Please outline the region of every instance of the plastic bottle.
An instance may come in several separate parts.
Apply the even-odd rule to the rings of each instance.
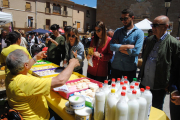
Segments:
[[[120,93],[124,92],[127,93],[126,86],[123,86],[122,88],[122,92]],[[127,103],[129,101],[129,97],[128,99],[127,94],[125,94],[125,99]],[[121,98],[121,96],[120,96],[118,100],[122,99]]]
[[[140,89],[141,93],[141,96],[137,98],[138,104],[139,102],[139,107],[138,120],[144,120],[146,109],[147,102],[145,98],[143,97],[142,96],[143,92],[144,94],[144,88],[142,88]]]
[[[142,96],[146,99],[147,103],[146,107],[146,111],[144,120],[149,120],[149,117],[152,104],[152,94],[150,90],[150,87],[148,86],[146,86],[146,89],[143,95]]]
[[[117,84],[115,82],[115,78],[112,78],[111,86],[113,84]]]
[[[136,90],[133,90],[132,93],[132,97],[128,102],[128,120],[138,120],[138,114],[139,108],[139,104],[136,98]]]
[[[105,109],[106,109],[105,112],[105,120],[114,120],[115,118],[115,113],[116,109],[117,99],[115,93],[115,89],[111,89],[111,92],[108,96]]]
[[[115,120],[127,120],[128,116],[128,105],[125,98],[126,94],[126,93],[122,91],[121,94],[121,99],[117,102],[116,109]]]
[[[122,87],[124,86],[124,82],[120,82],[120,86],[116,93],[117,98],[119,98],[120,93],[121,95]]]
[[[125,85],[128,91],[129,89],[128,81],[124,81],[124,87]]]
[[[95,94],[95,98],[94,113],[94,120],[103,120],[104,119],[104,115],[105,101],[105,93],[103,91],[102,87],[103,87],[101,83],[99,86],[99,88]]]
[[[129,84],[131,85],[135,85],[136,81],[137,83],[137,78],[133,78],[133,81]]]
[[[124,81],[128,81],[128,85],[129,87],[129,82],[126,75],[125,77],[124,75]]]
[[[132,85],[131,85],[129,90],[127,92],[127,96],[130,100],[132,97],[132,91],[134,90],[134,86]]]
[[[115,91],[117,91],[116,84],[113,83],[111,86],[111,89],[115,89]]]
[[[135,85],[135,89],[137,92],[136,96],[137,98],[141,96],[141,93],[139,87],[139,83],[136,82]]]
[[[109,93],[110,89],[109,91],[108,80],[104,80],[104,85],[103,90],[105,94],[106,100],[107,98],[107,97]]]
[[[117,78],[116,84],[116,88],[119,89],[120,85],[120,82],[121,78]]]

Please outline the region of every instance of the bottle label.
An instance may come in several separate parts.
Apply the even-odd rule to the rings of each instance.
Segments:
[[[147,117],[148,119],[150,114],[152,104],[153,103],[149,104]]]

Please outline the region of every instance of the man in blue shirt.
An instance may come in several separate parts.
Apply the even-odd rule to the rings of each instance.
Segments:
[[[123,76],[127,76],[129,81],[131,82],[136,76],[136,72],[138,59],[138,56],[141,50],[143,43],[144,38],[144,34],[142,30],[139,29],[133,24],[134,16],[133,12],[128,9],[124,9],[122,12],[121,18],[120,19],[122,22],[124,26],[120,28],[116,29],[116,30],[110,44],[110,49],[113,51],[115,51],[115,54],[114,59],[112,63],[112,78],[120,78]]]

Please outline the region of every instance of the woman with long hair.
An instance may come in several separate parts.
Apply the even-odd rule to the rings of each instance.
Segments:
[[[75,58],[79,60],[80,64],[80,66],[79,66],[75,68],[74,67],[74,72],[78,72],[78,73],[82,74],[83,71],[82,71],[84,56],[84,47],[82,43],[81,43],[79,39],[78,30],[75,28],[70,28],[67,35],[67,39],[65,43],[66,55],[65,54],[64,64],[68,64],[68,63],[70,59]]]
[[[92,60],[93,62],[93,66],[88,65],[87,76],[88,77],[98,81],[103,82],[107,79],[108,71],[108,62],[112,57],[113,54],[111,50],[110,49],[110,44],[111,38],[107,36],[106,32],[106,28],[104,23],[101,21],[97,21],[95,27],[95,31],[94,36],[91,41],[90,47],[93,47],[94,53],[93,51],[93,56]],[[90,59],[90,57],[91,56],[87,55],[87,59]]]

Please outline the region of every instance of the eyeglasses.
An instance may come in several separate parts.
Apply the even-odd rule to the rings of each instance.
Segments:
[[[120,18],[121,21],[127,21],[129,17],[123,17],[125,18]]]
[[[68,38],[69,37],[75,38],[77,36],[74,35],[70,36],[72,35],[68,34]]]
[[[98,32],[98,33],[102,30],[100,29],[94,31],[97,32]]]
[[[151,27],[158,27],[160,25],[166,25],[164,24],[151,24]]]

